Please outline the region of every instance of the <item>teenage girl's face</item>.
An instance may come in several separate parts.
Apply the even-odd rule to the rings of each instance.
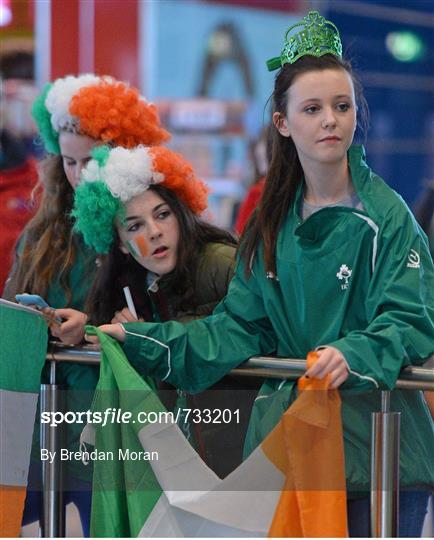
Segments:
[[[117,229],[121,242],[121,248],[124,253],[129,253],[146,269],[160,276],[170,273],[175,268],[177,261],[177,251],[180,234],[178,220],[168,204],[155,192],[149,189],[141,194],[136,196],[127,203],[125,207],[126,221],[124,225],[118,225]]]
[[[82,170],[91,158],[90,153],[94,146],[101,143],[94,139],[85,135],[81,135],[68,132],[61,132],[59,136],[59,145],[60,147],[64,170],[68,181],[74,190],[75,190],[80,181],[80,175]]]
[[[346,158],[346,153],[352,142],[356,126],[356,107],[353,83],[349,74],[344,69],[329,69],[318,71],[310,71],[297,76],[287,92],[287,112],[285,118],[275,112],[273,119],[281,134],[292,138],[302,165],[337,163]]]

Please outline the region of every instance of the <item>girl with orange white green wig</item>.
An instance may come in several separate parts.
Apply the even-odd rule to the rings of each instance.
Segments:
[[[129,202],[146,191],[154,185],[161,185],[173,192],[193,214],[200,214],[206,209],[208,189],[202,181],[196,178],[191,165],[178,154],[164,147],[158,146],[151,148],[140,146],[129,150],[119,147],[112,149],[104,146],[95,149],[92,153],[93,158],[82,171],[83,181],[76,191],[73,215],[76,219],[75,228],[83,234],[86,243],[92,247],[99,253],[108,253],[114,233],[114,221],[120,217]]]
[[[226,293],[235,263],[235,241],[231,234],[200,219],[207,206],[208,189],[204,183],[196,177],[190,164],[179,155],[164,147],[158,146],[148,148],[141,146],[131,149],[102,147],[93,149],[92,159],[83,170],[81,184],[76,188],[73,215],[76,220],[75,229],[82,234],[86,243],[101,255],[94,286],[85,311],[94,325],[111,322],[154,321],[176,320],[183,323],[209,315]],[[224,476],[240,462],[242,450],[242,431],[235,425],[229,434],[227,427],[209,429],[196,427],[194,435],[188,422],[181,421],[180,426],[193,445],[200,449],[205,460],[217,474]],[[159,388],[161,397],[170,409],[177,403],[181,410],[196,406],[206,408],[220,398],[222,408],[231,398],[240,401],[239,392],[229,391],[226,396],[215,392],[189,396],[182,393],[180,398],[163,383]],[[128,286],[133,300],[134,311],[127,304],[123,289]],[[222,452],[222,437],[228,442]],[[230,381],[224,381],[225,388],[231,387]],[[55,310],[62,317],[63,310]]]
[[[81,233],[86,244],[102,255],[94,289],[88,303],[88,314],[93,323],[100,324],[116,317],[115,312],[125,307],[125,298],[119,284],[130,286],[138,315],[145,319],[153,320],[155,314],[161,320],[172,318],[203,315],[203,304],[216,303],[224,295],[233,263],[235,241],[231,234],[202,220],[201,215],[207,207],[208,187],[196,177],[190,164],[178,154],[160,145],[150,148],[141,146],[131,149],[103,147],[94,149],[91,160],[83,170],[81,183],[76,191],[72,215],[76,220],[75,229]],[[200,268],[202,260],[209,258],[208,266],[217,266],[214,274],[220,283],[211,297],[201,300],[197,280],[202,280]],[[161,313],[156,314],[151,300],[153,291],[160,291],[159,303],[165,305]],[[144,294],[144,283],[153,286],[149,294]],[[126,309],[128,320],[134,320]],[[218,268],[225,268],[222,276]]]
[[[38,191],[40,198],[38,211],[26,227],[18,244],[14,266],[2,296],[15,301],[15,295],[23,292],[39,294],[54,308],[64,308],[65,315],[71,310],[82,310],[96,271],[96,253],[84,244],[80,236],[74,232],[71,214],[75,188],[79,185],[81,169],[91,159],[90,150],[103,144],[131,147],[141,144],[149,146],[167,141],[171,135],[161,126],[155,106],[144,99],[135,88],[113,78],[88,75],[67,76],[47,85],[34,103],[33,114],[48,156],[41,164]],[[66,387],[66,410],[86,411],[89,407],[98,378],[98,370],[91,366],[62,364],[57,371],[58,382]],[[91,468],[69,460],[66,465],[64,503],[72,501],[77,504],[85,536],[89,534],[91,479]],[[29,523],[39,518],[41,490],[40,481],[40,459],[38,431],[36,427],[23,524]],[[77,340],[77,326],[62,325],[52,329],[52,334],[68,344]],[[82,425],[68,425],[65,445],[70,450],[77,450]],[[47,382],[48,374],[43,372],[42,382]]]

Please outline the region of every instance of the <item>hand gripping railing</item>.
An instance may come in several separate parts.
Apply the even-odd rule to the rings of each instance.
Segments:
[[[390,391],[381,391],[381,412],[372,413],[371,467],[371,537],[385,537],[398,537],[400,412],[390,412]],[[59,387],[56,383],[56,362],[68,362],[99,365],[100,359],[99,346],[87,345],[80,347],[71,347],[58,342],[51,342],[46,357],[50,364],[50,383],[41,385],[41,412],[55,412],[61,408]],[[45,537],[65,537],[65,520],[63,500],[61,460],[55,458],[51,464],[47,461],[42,462],[43,480],[43,515],[41,535]],[[306,371],[306,360],[266,357],[253,357],[231,372],[237,375],[296,380]],[[395,388],[417,390],[434,390],[434,368],[410,366],[402,370]],[[54,456],[58,457],[62,436],[61,423],[57,428],[41,422],[41,447],[55,452]]]

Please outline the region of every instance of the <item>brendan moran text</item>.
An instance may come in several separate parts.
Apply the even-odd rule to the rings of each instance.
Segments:
[[[154,451],[150,452],[146,451],[132,451],[128,449],[118,449],[117,452],[109,451],[100,451],[96,450],[90,451],[71,451],[65,448],[61,448],[58,452],[45,449],[40,449],[41,461],[53,463],[55,459],[60,459],[60,461],[80,461],[87,464],[90,461],[113,461],[116,459],[120,461],[157,461],[159,458],[158,452]]]

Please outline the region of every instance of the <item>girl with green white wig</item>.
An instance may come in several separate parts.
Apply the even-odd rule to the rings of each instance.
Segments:
[[[72,215],[76,220],[75,229],[83,235],[84,242],[101,255],[95,282],[87,303],[86,312],[92,324],[101,324],[105,322],[122,323],[137,321],[160,321],[175,320],[183,323],[209,315],[226,293],[235,263],[235,239],[231,234],[204,221],[201,217],[207,206],[208,190],[203,182],[196,177],[190,164],[179,155],[164,147],[109,148],[104,146],[92,150],[92,159],[82,171],[82,180],[76,191]],[[209,429],[203,427],[192,434],[189,425],[181,421],[180,425],[191,442],[201,449],[204,458],[214,471],[224,477],[241,461],[243,432],[239,425]],[[221,393],[201,394],[193,397],[183,394],[177,401],[180,407],[186,398],[190,407],[208,407],[211,394],[214,404],[227,405],[228,400],[237,400],[233,407],[238,408],[240,403],[239,386],[226,381],[217,387]],[[176,396],[167,385],[159,385],[160,395],[169,409],[173,408]],[[124,287],[129,287],[134,309],[126,303]],[[82,321],[76,312],[65,324]],[[64,310],[56,310],[56,315],[65,316]],[[249,405],[244,399],[245,408]]]
[[[124,284],[130,286],[139,314],[148,319],[153,307],[146,292],[146,283],[156,290],[166,290],[165,313],[161,318],[176,318],[182,313],[200,314],[197,285],[199,262],[206,253],[224,254],[219,261],[225,267],[223,284],[215,289],[214,304],[224,295],[232,266],[235,240],[230,234],[202,220],[200,216],[207,207],[208,189],[202,181],[196,178],[190,164],[179,155],[164,147],[109,148],[104,146],[92,151],[93,158],[83,170],[81,183],[76,191],[72,215],[76,220],[75,229],[83,235],[85,243],[101,254],[100,265],[94,291],[88,303],[88,313],[93,323],[101,323],[112,319],[116,310],[126,306],[122,290],[116,284],[123,279],[122,272],[134,271],[143,277]],[[116,276],[111,283],[105,282],[106,291],[102,290],[100,283],[107,276],[113,276],[114,271]]]

